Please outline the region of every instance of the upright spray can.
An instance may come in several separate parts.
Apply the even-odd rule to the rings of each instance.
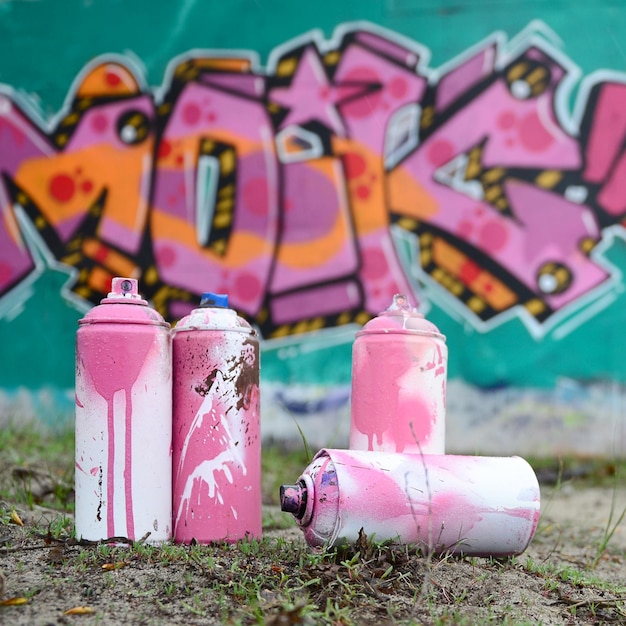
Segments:
[[[216,541],[235,541],[248,536],[261,537],[261,446],[259,380],[259,345],[256,331],[228,305],[227,295],[204,293],[199,307],[178,322],[174,328],[173,349],[173,395],[174,409],[173,432],[173,509],[175,542],[188,543],[193,539],[201,543]]]
[[[282,485],[280,492],[282,510],[293,514],[309,546],[333,546],[357,541],[360,530],[378,541],[393,540],[418,545],[432,553],[458,553],[481,556],[509,556],[523,553],[534,535],[540,515],[540,493],[537,479],[530,465],[521,457],[490,457],[450,455],[423,455],[328,449],[319,452],[294,485]]]
[[[172,394],[170,325],[138,293],[137,280],[128,278],[113,278],[111,293],[80,320],[76,338],[75,485],[75,520],[77,537],[89,540],[100,540],[116,536],[137,540],[149,533],[147,542],[156,543],[170,540],[172,533],[171,484],[171,446]]]
[[[447,368],[447,349],[444,337],[435,326],[411,306],[406,296],[396,295],[388,309],[368,322],[357,334],[353,347],[352,369],[351,419],[349,449],[406,453],[445,454],[445,411]]]

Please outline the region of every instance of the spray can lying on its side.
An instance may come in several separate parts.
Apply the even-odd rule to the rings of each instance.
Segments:
[[[80,320],[76,338],[75,485],[75,520],[77,537],[95,541],[117,536],[138,540],[150,531],[149,544],[170,540],[172,531],[171,491],[172,487],[171,447],[172,393],[170,325],[138,293],[137,279],[113,278],[111,293]]]
[[[410,304],[406,296],[396,294],[390,307],[367,323],[357,334],[352,351],[352,375],[350,449],[389,452],[428,454],[445,454],[445,420],[447,365],[447,349],[444,335]]]
[[[540,512],[540,493],[537,479],[530,465],[521,457],[488,457],[449,455],[412,455],[349,450],[321,449],[294,485],[283,485],[280,490],[281,509],[293,514],[311,547],[340,545],[357,541],[360,529],[376,541],[395,540],[408,544],[419,544],[425,551],[440,554],[445,552],[481,556],[507,556],[521,554],[529,544],[535,532]]]
[[[173,498],[174,540],[179,543],[223,541],[236,541],[247,536],[261,537],[262,514],[261,501],[261,450],[259,376],[259,346],[256,331],[228,305],[227,296],[207,293],[202,296],[200,306],[178,322],[174,328],[173,349],[173,396],[174,408],[173,431]]]

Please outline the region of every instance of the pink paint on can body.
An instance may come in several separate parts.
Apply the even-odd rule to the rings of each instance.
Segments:
[[[169,540],[172,535],[171,486],[172,474],[171,464],[172,412],[171,342],[170,325],[138,295],[136,279],[114,278],[111,293],[80,320],[76,338],[75,486],[76,500],[76,534],[85,540],[100,540],[119,535],[136,541],[149,533],[148,542],[157,543]]]
[[[396,295],[390,307],[363,327],[357,334],[352,353],[352,377],[350,449],[406,453],[443,454],[445,450],[445,409],[447,370],[447,349],[444,335],[411,306],[406,296]]]
[[[322,449],[314,458],[295,484],[281,487],[282,510],[293,513],[310,546],[332,546],[356,541],[361,530],[378,541],[394,540],[417,545],[430,552],[490,556],[507,556],[521,554],[534,536],[540,511],[540,492],[536,475],[528,463],[520,457],[488,457],[449,455],[420,455],[347,450]]]
[[[173,502],[174,540],[179,543],[223,541],[236,541],[245,537],[261,537],[261,446],[259,380],[259,346],[256,332],[248,323],[227,306],[227,297],[204,294],[201,306],[179,321],[174,330],[173,349],[173,395],[174,409],[173,432]]]

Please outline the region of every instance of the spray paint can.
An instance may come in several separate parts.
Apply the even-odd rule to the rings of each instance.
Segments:
[[[171,446],[172,394],[170,325],[138,294],[137,279],[113,278],[111,292],[80,320],[76,338],[75,485],[75,521],[77,537],[89,540],[101,540],[116,536],[137,540],[150,533],[147,542],[158,543],[171,539],[172,531],[171,488]]]
[[[357,333],[352,353],[351,419],[349,449],[403,453],[445,454],[445,411],[447,368],[447,349],[444,337],[437,328],[412,306],[406,296],[396,294],[389,308],[371,320]]]
[[[339,545],[356,541],[361,530],[376,541],[397,540],[403,543],[420,545],[425,551],[439,554],[448,552],[485,556],[508,556],[523,553],[534,535],[540,514],[540,493],[537,479],[530,465],[521,457],[489,457],[450,455],[421,455],[328,449],[321,449],[294,485],[283,485],[280,490],[282,510],[293,514],[310,547]]]
[[[228,305],[227,295],[204,293],[199,307],[175,324],[173,341],[173,502],[174,540],[179,543],[225,541],[236,541],[245,537],[261,537],[261,445],[259,380],[260,370],[258,337],[256,331]]]

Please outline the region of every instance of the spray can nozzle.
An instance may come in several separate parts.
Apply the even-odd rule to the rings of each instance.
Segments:
[[[292,513],[296,519],[302,519],[306,510],[307,498],[307,489],[304,481],[299,481],[297,484],[280,486],[280,496],[281,510],[284,512]]]
[[[213,307],[224,308],[228,308],[228,295],[224,294],[217,294],[210,292],[206,292],[202,294],[199,306],[200,308]]]
[[[139,293],[138,288],[138,283],[137,279],[118,277],[114,277],[112,281],[111,291],[108,293],[107,298],[124,299],[143,301],[142,297]]]
[[[384,313],[391,314],[396,314],[418,315],[423,318],[421,313],[414,307],[412,305],[408,297],[402,294],[395,294],[393,297],[392,304],[388,307]]]

